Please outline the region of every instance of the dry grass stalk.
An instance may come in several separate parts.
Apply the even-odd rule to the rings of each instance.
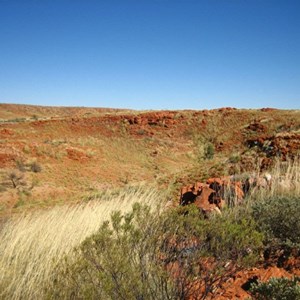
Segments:
[[[47,211],[42,211],[20,216],[7,222],[2,229],[0,233],[0,299],[43,299],[44,293],[43,288],[51,276],[51,273],[55,265],[61,258],[70,253],[73,248],[77,246],[88,236],[95,232],[103,221],[107,220],[113,210],[120,210],[125,213],[131,209],[133,203],[137,202],[146,203],[151,206],[155,206],[159,197],[155,190],[149,191],[141,188],[124,191],[117,196],[112,194],[107,193],[100,199],[94,200],[87,203],[74,206],[55,207]]]

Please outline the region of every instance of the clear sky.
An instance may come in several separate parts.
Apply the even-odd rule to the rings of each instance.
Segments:
[[[145,109],[201,109],[221,107],[253,108],[270,107],[300,109],[300,1],[282,0],[194,0],[104,0],[0,0],[0,102],[48,105],[85,106]]]

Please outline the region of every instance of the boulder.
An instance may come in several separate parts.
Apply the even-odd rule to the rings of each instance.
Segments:
[[[216,192],[212,189],[209,187],[204,187],[200,195],[196,197],[195,201],[195,205],[204,212],[209,212],[214,210],[217,206],[216,204],[210,201],[212,194],[213,196]]]
[[[235,181],[233,177],[225,176],[227,177],[210,178],[204,183],[200,182],[182,187],[181,191],[180,200],[180,205],[184,205],[183,206],[194,203],[198,208],[205,212],[212,211],[217,209],[218,211],[223,208],[226,204],[233,205],[240,203],[245,196],[245,193],[249,192],[255,184],[255,179],[248,180],[245,185],[240,181]]]

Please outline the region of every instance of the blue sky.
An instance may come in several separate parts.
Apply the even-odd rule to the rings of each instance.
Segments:
[[[240,108],[251,108],[270,107],[300,109],[300,1],[252,0],[180,0],[121,0],[94,1],[90,0],[0,0],[0,102],[49,105],[84,106],[149,109],[206,109],[230,106]]]

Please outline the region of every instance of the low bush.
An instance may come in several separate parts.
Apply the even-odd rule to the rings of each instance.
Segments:
[[[204,152],[204,158],[207,159],[212,159],[214,158],[215,150],[214,145],[211,143],[207,143],[209,144],[205,145]]]
[[[161,267],[162,263],[159,259],[158,252],[159,242],[158,244],[157,233],[158,226],[157,219],[150,212],[149,208],[142,205],[135,204],[132,211],[126,215],[116,212],[112,214],[110,222],[104,222],[101,226],[97,233],[86,239],[74,253],[74,257],[67,257],[63,267],[60,266],[49,293],[51,299],[68,299],[72,298],[79,299],[175,299],[175,288],[168,276],[166,271]]]
[[[21,160],[17,160],[16,162],[16,166],[19,171],[24,172],[26,171],[26,167],[25,163]]]
[[[41,172],[42,171],[42,167],[41,166],[38,162],[35,161],[31,163],[30,166],[30,170],[35,173]]]
[[[197,299],[204,299],[209,293],[213,293],[214,287],[219,284],[239,268],[256,260],[258,251],[261,245],[261,236],[255,229],[255,223],[251,220],[236,221],[232,218],[226,220],[218,216],[206,219],[200,214],[198,209],[192,205],[163,213],[157,211],[151,212],[148,206],[136,204],[131,211],[123,216],[119,211],[112,214],[110,221],[103,223],[98,232],[87,239],[57,269],[48,293],[51,299],[88,299],[185,299],[197,295]]]
[[[260,282],[255,284],[255,283],[251,285],[250,291],[254,300],[300,300],[300,277],[296,277],[292,279],[284,278],[271,278],[269,281],[264,283]]]
[[[266,243],[272,246],[283,246],[300,247],[300,198],[296,196],[273,196],[262,201],[254,202],[252,209],[253,209],[252,213],[253,217],[257,222],[259,230],[265,233],[266,239]]]
[[[19,188],[26,186],[27,184],[25,180],[24,174],[15,170],[12,171],[8,173],[8,178],[10,181],[12,185],[12,187],[16,189]]]
[[[229,157],[228,162],[234,164],[238,163],[241,159],[240,155],[238,154],[233,154]]]

